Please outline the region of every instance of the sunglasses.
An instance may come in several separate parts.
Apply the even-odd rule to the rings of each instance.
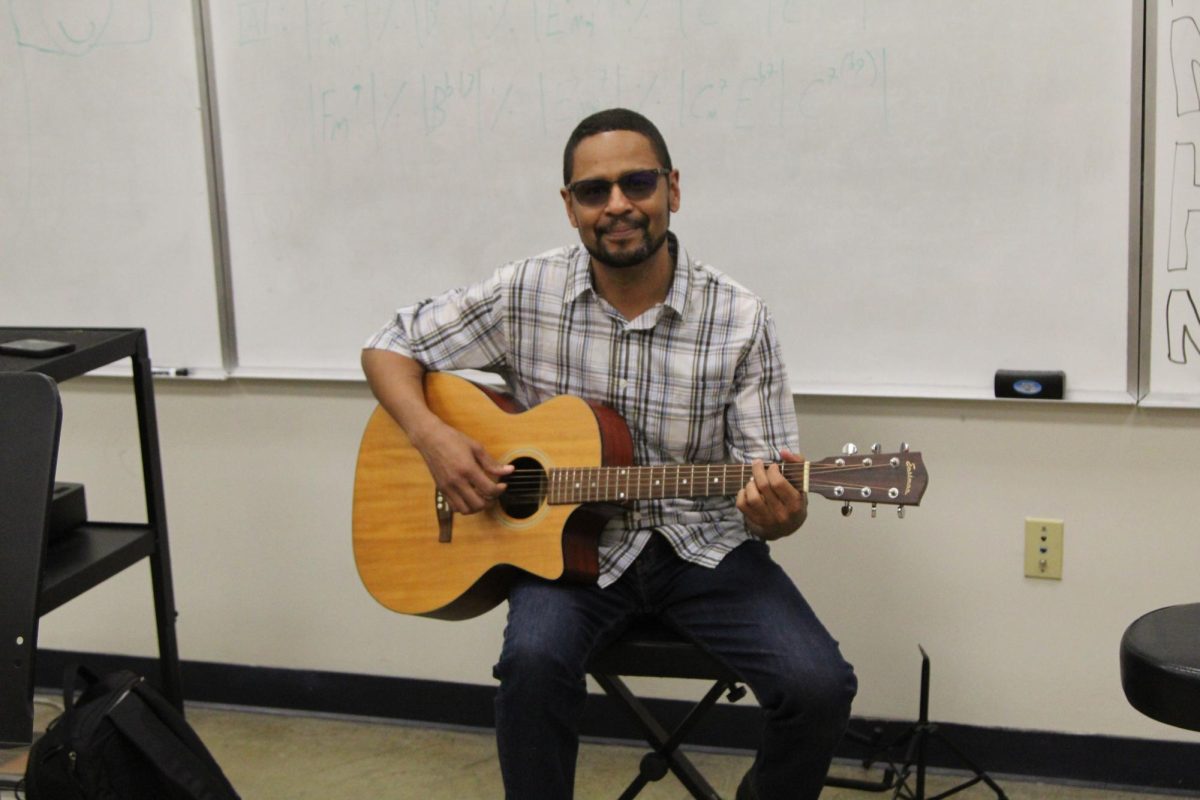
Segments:
[[[645,200],[653,195],[657,189],[659,176],[669,175],[671,170],[663,168],[633,171],[623,174],[615,182],[604,179],[587,179],[571,183],[565,187],[579,204],[584,206],[595,207],[601,206],[608,202],[614,183],[620,187],[622,193],[627,199],[635,201]]]

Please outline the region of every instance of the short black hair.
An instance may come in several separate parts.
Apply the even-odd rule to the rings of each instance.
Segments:
[[[662,167],[672,169],[671,159],[664,138],[655,125],[644,116],[634,111],[622,108],[613,108],[594,113],[587,117],[578,124],[568,139],[564,152],[563,169],[563,186],[569,185],[572,177],[574,153],[579,143],[586,138],[600,133],[614,131],[632,131],[645,136],[649,141]]]

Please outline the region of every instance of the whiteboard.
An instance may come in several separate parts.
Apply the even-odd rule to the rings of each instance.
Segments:
[[[1195,70],[1200,61],[1200,1],[1176,0],[1170,3],[1153,3],[1151,16],[1154,45],[1152,158],[1147,159],[1147,184],[1151,197],[1147,217],[1150,243],[1144,268],[1147,301],[1143,329],[1143,369],[1146,394],[1143,405],[1200,406],[1200,261],[1200,75]]]
[[[67,55],[11,45],[3,57],[21,69],[15,91],[29,109],[28,123],[5,123],[4,141],[26,148],[5,173],[4,203],[25,213],[21,222],[2,222],[6,249],[19,244],[22,263],[52,241],[72,286],[47,301],[28,278],[2,310],[17,324],[54,323],[67,307],[73,325],[93,310],[111,317],[170,309],[169,323],[150,333],[156,356],[166,336],[191,363],[219,363],[219,310],[237,331],[225,367],[235,375],[357,378],[360,344],[398,307],[485,275],[502,263],[577,240],[560,205],[561,147],[577,120],[596,109],[620,105],[640,110],[660,124],[682,176],[682,207],[671,223],[692,256],[714,265],[767,298],[778,324],[796,392],[986,398],[996,369],[1064,369],[1070,400],[1130,402],[1137,341],[1135,264],[1137,252],[1142,4],[1133,0],[745,0],[444,0],[234,1],[210,4],[209,72],[219,124],[220,208],[229,304],[215,308],[194,58],[197,31],[179,5],[153,0],[44,4],[147,14],[151,32]],[[96,174],[61,162],[99,148]],[[120,105],[83,104],[104,90]],[[109,269],[143,297],[113,288]],[[77,103],[42,101],[56,92]]]
[[[8,326],[145,327],[153,363],[223,375],[195,32],[191,4],[172,0],[10,0],[0,20],[0,277],[0,319]]]
[[[1135,141],[1134,55],[1141,5],[1123,0],[988,1],[930,0],[780,2],[481,0],[477,2],[220,3],[213,6],[215,78],[221,115],[239,374],[355,374],[359,347],[396,307],[487,274],[496,265],[574,240],[559,199],[561,148],[577,119],[596,109],[620,104],[640,110],[661,126],[682,175],[682,208],[672,223],[688,250],[768,298],[779,326],[794,388],[800,392],[987,397],[996,369],[1064,369],[1072,398],[1129,400],[1130,283]]]

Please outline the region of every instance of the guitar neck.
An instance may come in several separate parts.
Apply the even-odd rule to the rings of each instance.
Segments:
[[[626,466],[553,469],[547,472],[546,498],[550,504],[573,504],[597,502],[618,503],[635,500],[736,495],[752,477],[752,466],[748,464],[694,464],[690,465],[660,465],[637,467]],[[783,475],[800,490],[808,492],[809,462],[787,462],[780,465]]]
[[[736,495],[752,476],[752,464],[695,464],[688,465],[618,466],[535,470],[522,476],[514,474],[507,483],[552,504],[617,503],[638,500]],[[882,454],[874,450],[870,454],[835,456],[818,461],[784,462],[778,465],[785,478],[798,489],[845,503],[856,502],[881,503],[900,506],[920,504],[928,479],[920,453],[906,451]]]

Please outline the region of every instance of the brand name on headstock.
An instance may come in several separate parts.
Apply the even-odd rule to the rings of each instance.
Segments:
[[[906,480],[904,493],[906,496],[911,492],[913,480],[916,470],[916,463],[911,461],[905,461],[906,471]]]

